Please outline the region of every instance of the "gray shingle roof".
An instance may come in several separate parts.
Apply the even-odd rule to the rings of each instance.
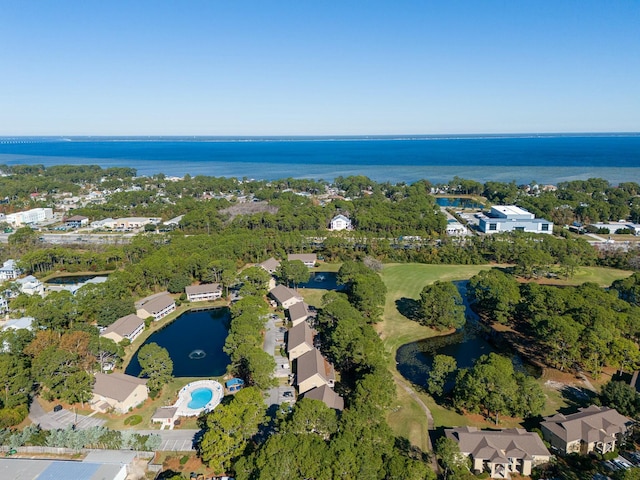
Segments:
[[[146,385],[147,380],[120,373],[105,374],[103,373],[98,373],[94,375],[96,379],[93,389],[94,393],[103,397],[114,399],[121,402],[125,400],[133,391],[138,385]]]
[[[625,432],[627,429],[626,425],[632,420],[620,414],[614,409],[592,405],[591,407],[585,408],[574,414],[568,415],[558,414],[551,417],[546,417],[541,425],[567,443],[580,440],[590,443],[596,441],[607,441],[607,439],[617,434]]]
[[[134,314],[130,314],[117,320],[103,331],[102,335],[109,333],[115,333],[123,337],[129,336],[143,324],[144,324],[144,320]]]
[[[288,334],[287,348],[290,352],[294,348],[305,343],[312,347],[313,347],[313,334],[312,330],[306,322],[303,322],[289,329]]]
[[[319,400],[329,407],[341,411],[344,409],[344,399],[331,388],[327,385],[323,385],[307,391],[304,395],[304,398]]]
[[[500,463],[507,461],[508,458],[529,459],[534,456],[550,456],[549,451],[544,445],[539,435],[522,429],[509,429],[498,431],[483,431],[473,427],[464,427],[445,430],[445,435],[457,442],[463,454],[470,455],[477,459],[482,459]]]

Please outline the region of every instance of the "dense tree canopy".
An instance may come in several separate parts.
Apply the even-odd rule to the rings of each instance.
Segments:
[[[173,367],[173,363],[166,349],[153,342],[142,346],[138,352],[138,360],[141,367],[141,371],[140,375],[148,378],[147,385],[152,396],[155,397],[162,387],[172,379]]]
[[[445,282],[437,281],[432,284],[426,285],[421,292],[419,301],[421,317],[419,322],[424,325],[440,329],[459,328],[463,326],[465,322],[465,307],[463,303],[462,298],[456,286],[451,282]]]

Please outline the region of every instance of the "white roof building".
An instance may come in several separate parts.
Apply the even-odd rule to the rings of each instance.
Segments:
[[[330,230],[335,231],[348,230],[352,230],[352,223],[350,219],[344,215],[340,214],[332,218],[330,222]]]
[[[553,234],[553,223],[544,219],[536,219],[534,214],[514,205],[507,205],[505,206],[492,206],[491,211],[487,214],[482,214],[478,216],[479,220],[479,227],[482,232],[490,234],[497,233],[519,231],[534,233]]]
[[[21,272],[17,265],[16,261],[12,259],[8,259],[10,260],[5,261],[3,265],[0,269],[0,281],[16,279],[20,274]]]

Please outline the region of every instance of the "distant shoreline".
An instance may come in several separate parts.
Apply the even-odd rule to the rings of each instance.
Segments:
[[[640,133],[604,133],[588,134],[568,133],[564,134],[518,134],[446,136],[441,135],[411,136],[279,137],[0,137],[0,165],[98,165],[103,168],[120,167],[134,167],[140,176],[164,175],[177,177],[202,175],[218,177],[255,179],[267,181],[288,178],[303,178],[332,181],[339,177],[364,175],[377,182],[410,183],[425,179],[435,184],[448,182],[456,176],[481,182],[487,181],[550,184],[592,178],[603,178],[615,185],[627,181],[640,182]]]

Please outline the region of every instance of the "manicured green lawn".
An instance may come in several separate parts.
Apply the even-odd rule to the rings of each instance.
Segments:
[[[541,280],[541,283],[557,285],[580,285],[588,282],[595,283],[603,287],[608,287],[616,280],[625,278],[630,276],[633,272],[625,270],[601,267],[578,267],[571,278],[566,279],[561,277],[557,279],[547,279]]]
[[[399,311],[397,303],[403,299],[416,300],[424,286],[437,280],[448,281],[468,279],[482,270],[491,269],[490,265],[475,266],[460,265],[390,264],[386,264],[382,272],[382,278],[388,290],[383,319],[376,327],[392,360],[390,367],[397,383],[401,377],[395,366],[395,355],[398,348],[405,344],[440,334],[431,328],[425,327],[406,317]],[[427,419],[417,403],[397,384],[398,402],[396,407],[388,416],[389,424],[395,433],[408,439],[415,445],[421,448],[425,445],[424,434],[427,430]],[[435,427],[473,425],[486,428],[494,426],[479,416],[464,416],[437,404],[430,396],[417,388],[416,393],[429,408],[433,416]],[[571,279],[545,279],[543,283],[551,283],[561,285],[577,285],[587,282],[593,282],[606,287],[617,279],[626,278],[632,272],[600,267],[579,267]],[[558,391],[545,385],[545,379],[540,378],[540,383],[547,397],[547,404],[543,414],[548,415],[555,413],[557,409],[566,406],[566,402]],[[518,426],[517,419],[505,419],[501,422],[500,427]]]
[[[446,281],[468,279],[482,270],[492,268],[488,265],[478,266],[435,265],[415,264],[386,264],[382,272],[382,277],[388,291],[384,310],[383,321],[375,326],[378,331],[391,358],[390,369],[398,384],[401,377],[395,366],[395,357],[397,349],[402,345],[439,334],[436,330],[420,325],[404,316],[398,309],[396,302],[404,298],[416,300],[424,286],[437,280]],[[387,417],[390,426],[396,435],[406,438],[414,445],[426,451],[427,419],[419,406],[397,383],[398,405]],[[435,425],[464,425],[468,423],[464,417],[437,405],[427,394],[417,391],[418,395],[431,410]]]

